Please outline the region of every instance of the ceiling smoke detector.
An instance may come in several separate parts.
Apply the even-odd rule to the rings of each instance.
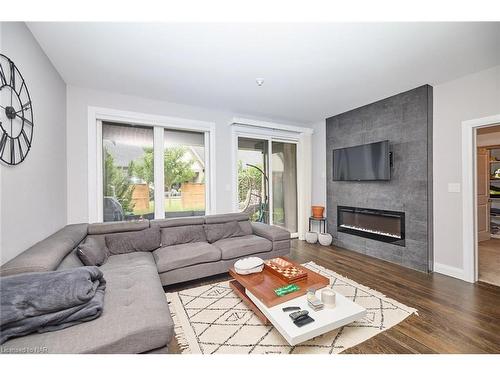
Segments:
[[[264,82],[264,79],[262,78],[256,78],[256,82],[258,86],[262,86]]]

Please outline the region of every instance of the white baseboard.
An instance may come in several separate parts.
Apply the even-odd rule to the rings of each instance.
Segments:
[[[461,280],[468,281],[465,275],[465,273],[463,269],[458,268],[443,264],[437,263],[435,261],[434,266],[434,272],[453,277]]]

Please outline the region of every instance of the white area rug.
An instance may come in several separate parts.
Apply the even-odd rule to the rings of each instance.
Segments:
[[[260,321],[238,296],[233,293],[227,281],[198,287],[178,292],[166,294],[175,323],[175,334],[183,354],[187,353],[208,354],[244,354],[255,353],[259,354],[280,353],[313,353],[326,354],[339,353],[364,341],[396,325],[417,311],[394,300],[387,298],[381,293],[359,284],[312,262],[304,264],[304,266],[329,278],[333,289],[367,309],[367,315],[363,319],[293,347],[289,345],[271,325],[263,325]]]

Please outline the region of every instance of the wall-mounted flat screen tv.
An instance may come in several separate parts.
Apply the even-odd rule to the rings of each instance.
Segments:
[[[378,142],[351,147],[333,150],[333,181],[339,181],[390,180],[391,176],[390,169],[390,160],[389,141]]]

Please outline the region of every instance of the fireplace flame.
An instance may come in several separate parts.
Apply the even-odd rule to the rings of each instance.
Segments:
[[[402,236],[396,235],[397,234],[383,232],[369,229],[356,226],[353,225],[341,224],[340,227],[356,230],[370,233],[375,234],[381,235],[393,238],[402,239]]]

